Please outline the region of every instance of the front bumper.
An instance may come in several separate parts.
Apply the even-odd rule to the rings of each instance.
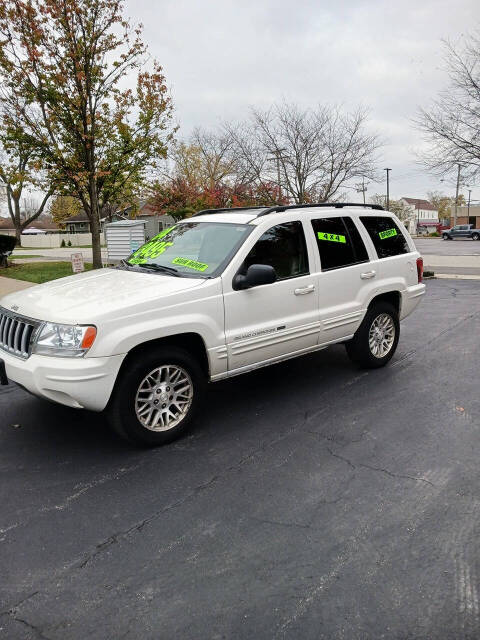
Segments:
[[[87,358],[62,358],[39,355],[31,355],[28,359],[24,360],[14,356],[0,349],[0,359],[4,361],[7,378],[17,383],[33,394],[73,408],[83,408],[95,411],[102,411],[107,405],[121,365],[126,354],[117,355],[108,357]]]

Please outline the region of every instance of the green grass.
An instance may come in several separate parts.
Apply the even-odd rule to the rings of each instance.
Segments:
[[[38,263],[16,265],[0,270],[0,276],[7,277],[39,284],[67,276],[73,275],[71,262],[36,262]],[[85,267],[86,271],[92,269],[92,265],[86,262]]]

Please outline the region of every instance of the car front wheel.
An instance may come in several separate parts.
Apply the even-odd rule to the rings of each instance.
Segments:
[[[442,237],[444,241],[447,240],[449,240],[450,239],[448,234],[443,234]]]
[[[379,302],[368,309],[364,319],[354,336],[345,346],[349,357],[354,362],[365,368],[377,368],[386,365],[393,356],[398,344],[400,329],[398,314],[394,306],[386,302]]]
[[[477,233],[473,233],[472,236],[472,240],[478,241],[480,239],[480,235]]]
[[[116,433],[125,439],[143,446],[157,446],[171,442],[186,432],[198,407],[206,385],[206,377],[196,359],[183,349],[171,346],[155,348],[151,353],[143,351],[126,363],[120,375],[110,401],[107,413],[110,424]]]

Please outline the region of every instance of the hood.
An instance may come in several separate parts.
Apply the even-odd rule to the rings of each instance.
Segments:
[[[72,324],[93,322],[98,318],[145,303],[154,303],[163,298],[200,286],[206,281],[202,279],[177,277],[161,273],[148,273],[107,268],[66,277],[10,294],[0,299],[0,306],[18,313],[34,319]]]

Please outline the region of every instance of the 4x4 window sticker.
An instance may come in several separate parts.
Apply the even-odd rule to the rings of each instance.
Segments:
[[[344,235],[327,233],[328,232],[317,232],[317,237],[318,239],[332,242],[336,242],[346,244],[346,238]]]

